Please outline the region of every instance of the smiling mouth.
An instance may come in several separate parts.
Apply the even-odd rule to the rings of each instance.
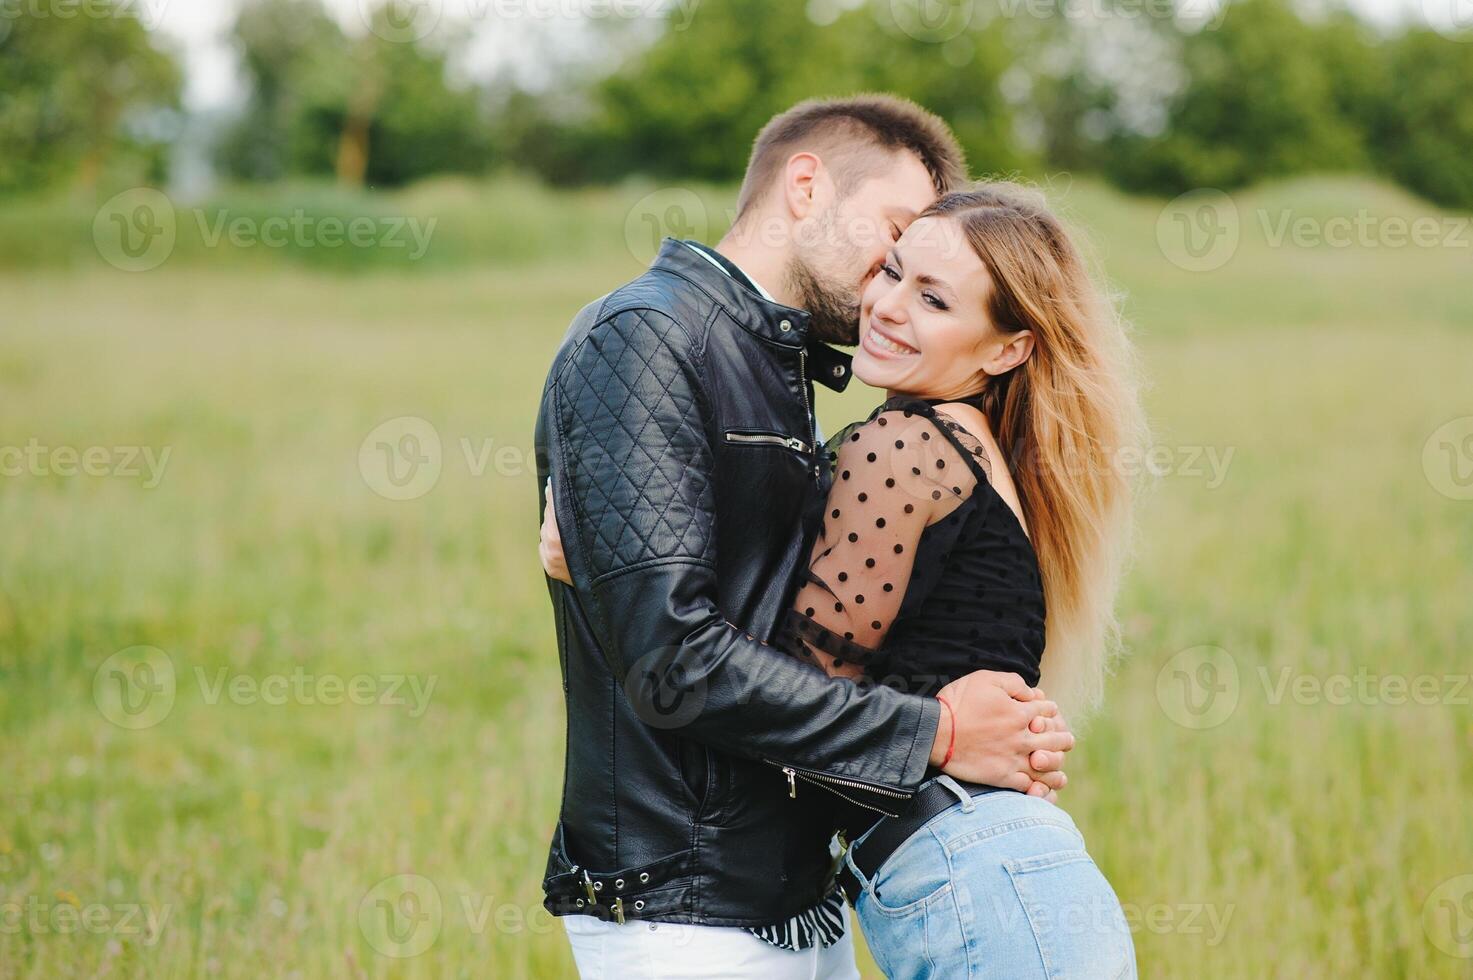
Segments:
[[[864,336],[863,343],[871,352],[896,357],[916,355],[919,351],[898,341],[871,324]]]

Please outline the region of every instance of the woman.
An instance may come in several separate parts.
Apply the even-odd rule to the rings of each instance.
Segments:
[[[944,196],[908,227],[864,292],[855,376],[891,396],[868,420],[842,431],[830,444],[835,477],[808,572],[787,623],[784,645],[832,673],[895,684],[926,694],[975,669],[1014,671],[1078,713],[1099,699],[1130,515],[1130,484],[1111,460],[1141,439],[1141,414],[1129,373],[1129,343],[1059,221],[1018,187],[995,184]],[[871,950],[889,977],[1114,978],[1136,975],[1131,937],[1118,902],[1067,813],[1043,797],[955,782],[939,774],[921,786],[942,783],[955,801],[909,834],[880,844],[900,822],[854,795],[838,802],[847,849],[843,875]]]

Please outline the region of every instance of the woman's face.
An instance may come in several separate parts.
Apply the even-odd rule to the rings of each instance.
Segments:
[[[986,309],[993,288],[991,278],[958,224],[946,217],[926,217],[913,222],[890,250],[878,273],[869,281],[862,295],[860,315],[860,345],[852,365],[856,377],[874,387],[925,398],[953,400],[973,395],[985,385],[987,376],[1004,373],[1023,361],[1031,351],[1033,339],[1029,330],[1005,334],[995,328]]]

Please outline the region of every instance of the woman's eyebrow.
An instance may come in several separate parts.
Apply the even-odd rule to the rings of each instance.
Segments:
[[[928,274],[923,273],[916,276],[916,281],[921,284],[936,287],[944,290],[954,296],[955,292],[947,281]],[[889,256],[898,269],[903,272],[904,266],[897,248],[893,247],[889,250]]]
[[[925,274],[921,274],[916,277],[918,283],[934,286],[952,292],[951,288],[948,282],[933,276]]]

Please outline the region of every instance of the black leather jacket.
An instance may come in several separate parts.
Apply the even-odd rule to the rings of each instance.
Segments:
[[[768,924],[819,902],[830,881],[831,802],[818,785],[889,811],[923,781],[938,719],[938,701],[829,676],[769,645],[793,592],[795,571],[808,554],[813,506],[827,491],[826,467],[819,466],[809,376],[841,388],[848,378],[848,356],[807,340],[807,314],[764,300],[684,243],[668,239],[647,273],[580,311],[556,355],[543,394],[536,434],[540,487],[550,474],[573,588],[550,581],[567,712],[564,796],[546,867],[544,905],[553,913],[736,926]]]

